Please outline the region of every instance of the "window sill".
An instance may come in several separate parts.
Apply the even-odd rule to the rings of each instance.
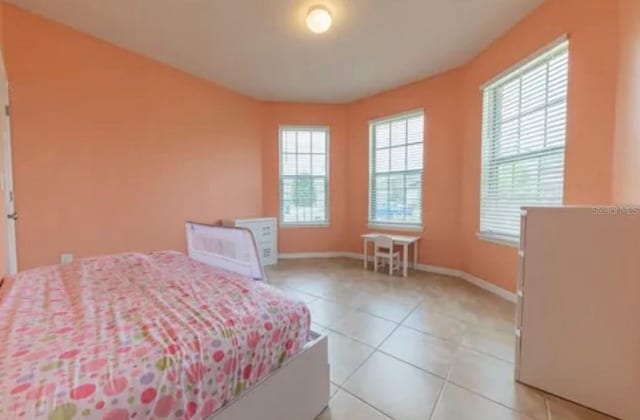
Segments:
[[[380,223],[370,223],[366,226],[370,229],[387,230],[391,231],[408,232],[423,232],[425,228],[421,225],[400,225]]]
[[[516,239],[508,237],[497,235],[485,233],[477,233],[476,235],[478,239],[488,242],[496,244],[510,247],[515,248],[519,248],[519,241]]]
[[[330,226],[329,222],[323,222],[321,223],[282,223],[280,224],[280,228],[288,229],[295,228],[327,228]]]

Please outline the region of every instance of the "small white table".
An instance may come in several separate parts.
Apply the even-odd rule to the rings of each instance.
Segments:
[[[403,275],[405,278],[408,274],[408,254],[409,246],[413,244],[413,268],[416,268],[418,256],[418,241],[422,238],[418,237],[399,235],[389,235],[392,239],[393,243],[403,246]],[[370,233],[362,235],[364,243],[364,267],[366,270],[368,263],[368,242],[374,242],[376,237],[382,235],[378,233]]]

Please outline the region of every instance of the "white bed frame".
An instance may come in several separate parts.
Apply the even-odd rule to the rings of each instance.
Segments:
[[[309,340],[299,353],[285,362],[282,366],[246,392],[213,415],[210,420],[313,420],[326,408],[329,398],[329,387],[328,336],[311,331]],[[189,256],[204,263],[240,273],[258,280],[266,281],[266,276],[259,259],[253,235],[248,229],[216,226],[187,222],[186,228]],[[202,247],[195,239],[195,234],[209,236]],[[220,252],[219,241],[226,243],[224,254]]]
[[[313,420],[326,408],[329,398],[329,392],[328,336],[311,332],[313,337],[299,353],[270,375],[220,411],[213,415],[212,420]]]

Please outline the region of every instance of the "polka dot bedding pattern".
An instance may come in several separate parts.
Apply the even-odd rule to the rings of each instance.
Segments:
[[[0,289],[0,418],[44,419],[51,420],[90,419],[207,418],[265,377],[293,355],[308,341],[310,315],[307,307],[265,284],[207,266],[176,252],[158,252],[149,254],[129,253],[85,259],[63,266],[53,266],[26,271],[6,280]]]

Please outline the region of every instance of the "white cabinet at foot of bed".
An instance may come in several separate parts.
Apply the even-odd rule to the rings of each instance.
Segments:
[[[263,265],[272,265],[277,263],[277,219],[273,217],[268,217],[264,218],[247,218],[222,221],[224,226],[248,228],[253,234],[259,253]]]

